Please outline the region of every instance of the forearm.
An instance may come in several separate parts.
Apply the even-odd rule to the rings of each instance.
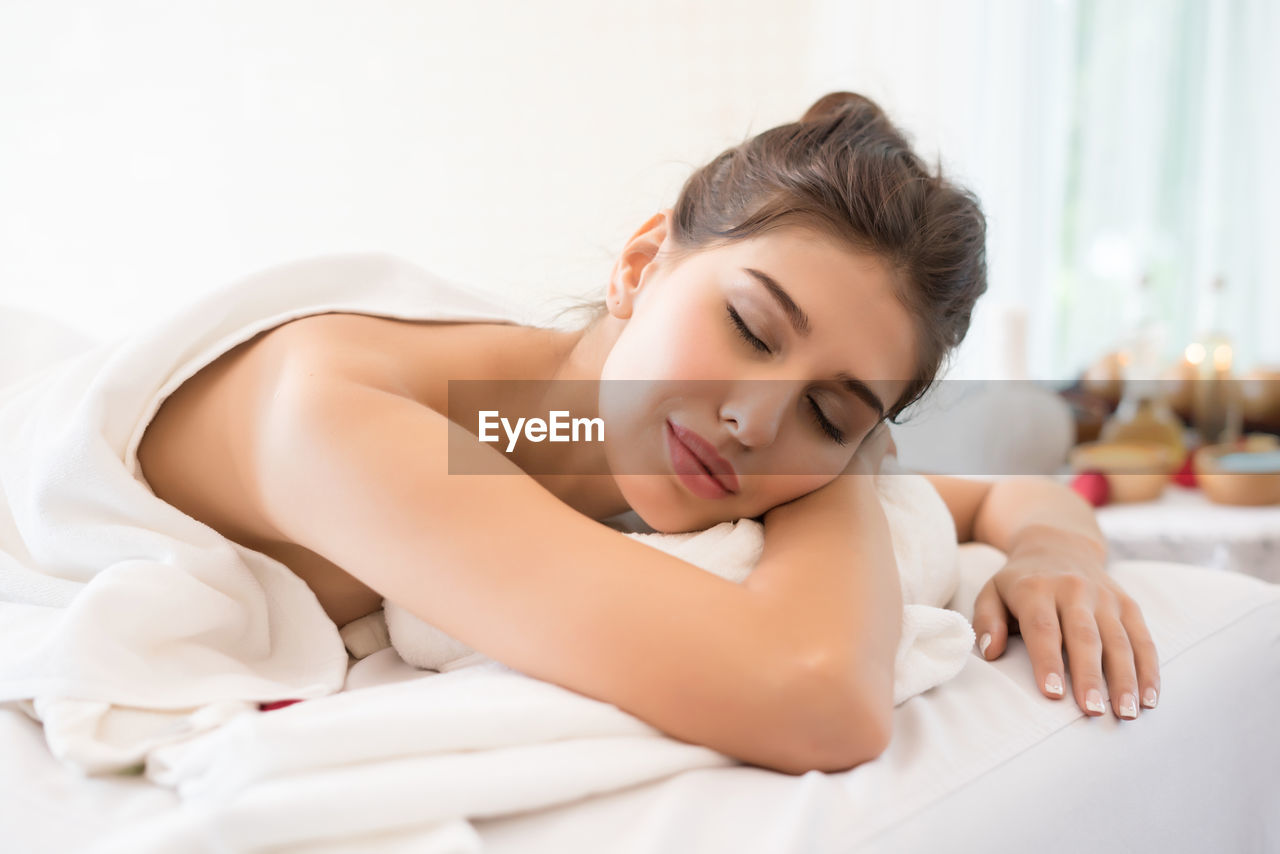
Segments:
[[[762,556],[744,585],[773,599],[784,616],[782,630],[792,633],[797,648],[813,650],[813,657],[834,656],[851,678],[876,723],[887,728],[893,693],[893,667],[901,632],[903,598],[887,520],[872,476],[843,476],[814,492],[771,510],[765,516],[765,541]]]
[[[975,541],[985,542],[1010,555],[1022,550],[1038,548],[1079,547],[1091,553],[1104,562],[1107,554],[1106,541],[1098,525],[1092,506],[1068,487],[1045,478],[1024,477],[995,482],[980,505],[975,518],[973,532]]]

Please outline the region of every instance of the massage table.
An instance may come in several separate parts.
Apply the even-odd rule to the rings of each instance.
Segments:
[[[531,813],[470,819],[477,839],[460,838],[457,849],[518,854],[609,851],[624,854],[684,851],[787,852],[891,852],[943,850],[987,854],[1022,852],[1267,852],[1280,850],[1280,739],[1275,711],[1280,705],[1280,588],[1247,576],[1169,563],[1130,561],[1115,565],[1114,575],[1140,604],[1160,653],[1162,693],[1156,710],[1141,709],[1136,721],[1084,716],[1072,699],[1051,700],[1037,690],[1024,644],[1013,634],[1003,656],[988,663],[975,655],[957,677],[906,702],[895,711],[892,743],[882,756],[844,773],[792,776],[746,765],[694,770],[646,784]],[[183,808],[175,792],[135,777],[84,777],[51,757],[37,723],[13,707],[0,709],[0,850],[16,852],[142,851],[129,841]],[[376,703],[378,686],[432,675],[412,669],[389,648],[352,663],[344,693],[364,691]],[[955,603],[962,608],[1001,562],[1002,555],[981,543],[961,546],[963,584]],[[292,851],[414,851],[414,830]]]

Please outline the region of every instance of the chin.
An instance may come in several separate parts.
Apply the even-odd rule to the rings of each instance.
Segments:
[[[637,511],[637,513],[647,526],[652,529],[655,533],[664,534],[697,533],[711,527],[716,523],[705,524],[689,523],[666,523],[660,520],[653,519]]]
[[[689,508],[682,508],[671,502],[653,502],[647,503],[639,501],[631,505],[631,509],[648,526],[658,533],[669,534],[695,532],[705,530],[725,521],[736,521],[742,517],[723,508],[719,513],[714,512],[715,508],[701,508],[704,512],[696,514],[689,512]]]
[[[659,533],[685,533],[705,530],[725,521],[736,521],[747,516],[738,508],[735,498],[728,497],[714,501],[703,500],[685,492],[672,475],[616,475],[615,480],[630,509],[649,527]]]

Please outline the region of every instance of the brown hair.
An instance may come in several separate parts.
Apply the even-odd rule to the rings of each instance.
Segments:
[[[986,291],[985,218],[975,195],[943,178],[940,163],[936,173],[930,171],[878,105],[866,97],[848,92],[832,92],[817,100],[797,122],[777,126],[723,152],[687,179],[673,209],[670,237],[676,258],[756,235],[784,225],[806,225],[854,248],[883,258],[895,274],[898,298],[914,319],[919,344],[916,371],[902,396],[886,413],[890,421],[929,390],[949,353],[966,337],[975,301]],[[606,312],[602,302],[593,304],[596,322]]]

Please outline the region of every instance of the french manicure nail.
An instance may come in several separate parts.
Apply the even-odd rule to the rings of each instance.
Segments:
[[[1148,708],[1155,708],[1157,703],[1157,691],[1152,687],[1148,687],[1143,697],[1143,704]]]
[[[1134,695],[1126,693],[1121,695],[1121,699],[1119,711],[1120,718],[1135,719],[1137,716],[1136,699]]]
[[[981,638],[979,644],[981,654],[985,659],[986,655],[986,651],[991,642],[991,637],[989,633],[984,633]]]
[[[1105,708],[1102,701],[1101,693],[1096,689],[1089,689],[1086,695],[1086,708],[1090,711],[1101,713],[1105,713]]]
[[[1050,673],[1045,680],[1045,689],[1048,693],[1055,694],[1059,696],[1063,695],[1063,686],[1061,678],[1057,673]]]

